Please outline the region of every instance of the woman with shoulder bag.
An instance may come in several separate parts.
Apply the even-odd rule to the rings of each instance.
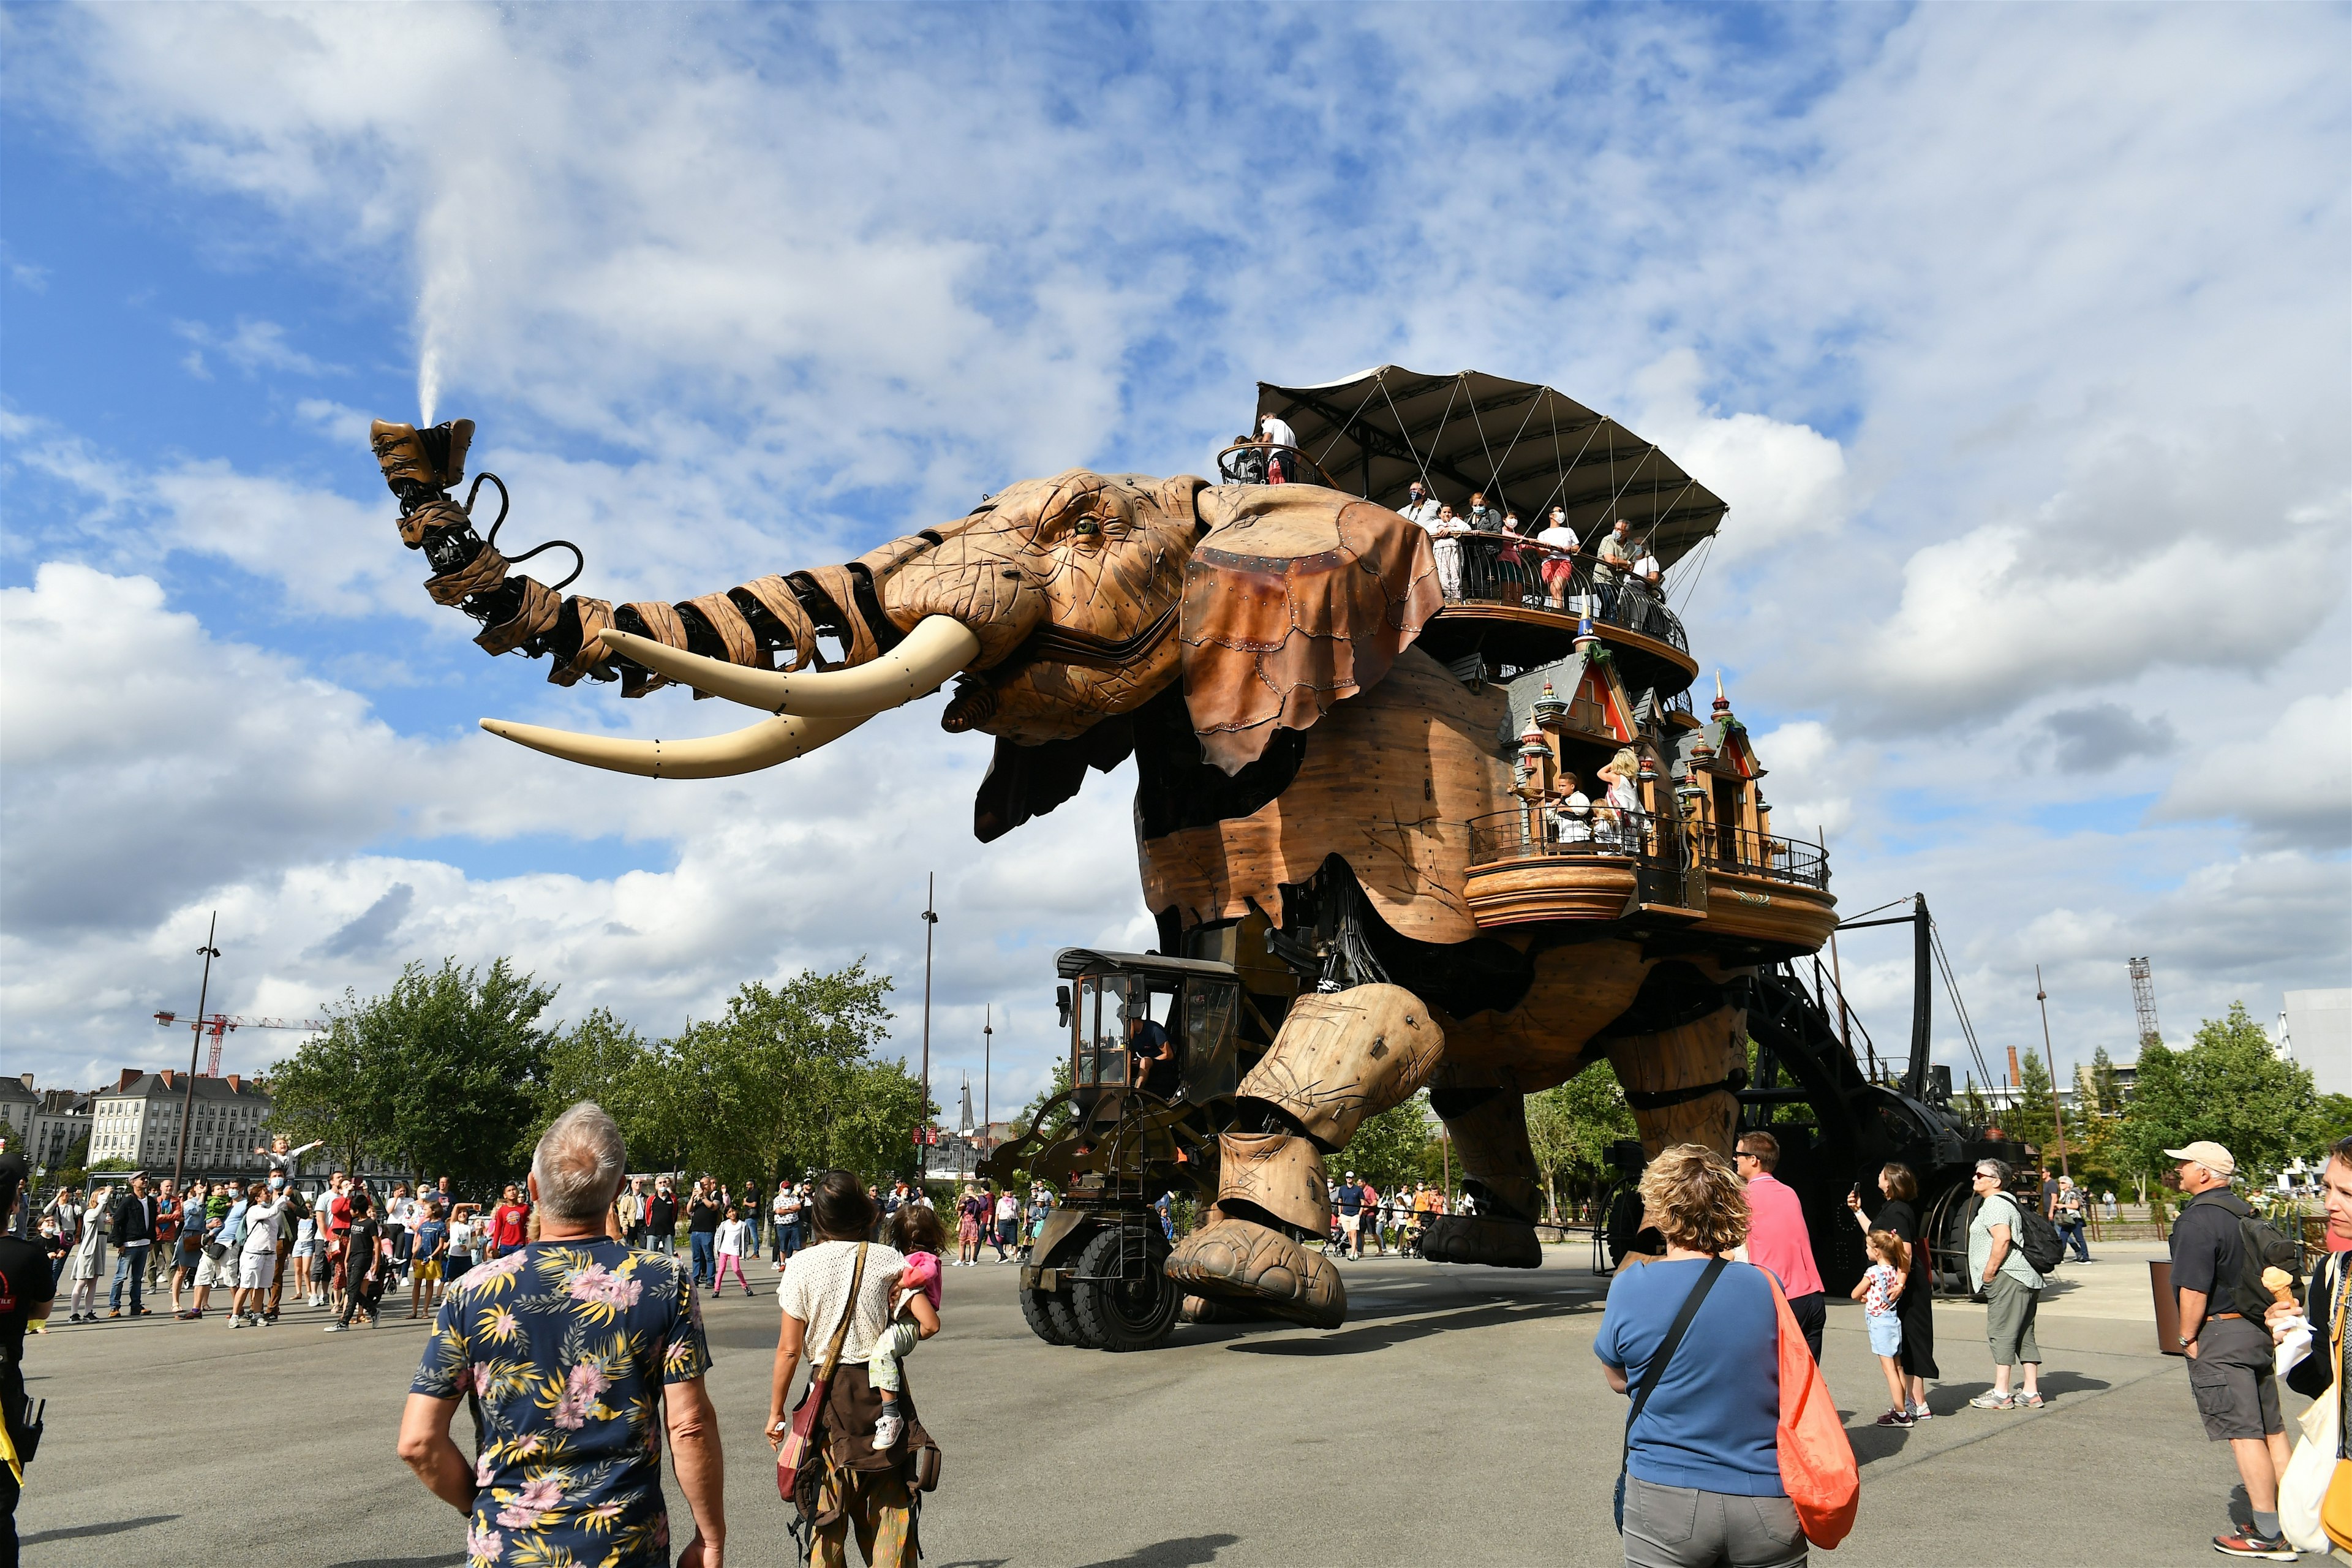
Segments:
[[[1727,1258],[1747,1239],[1750,1215],[1744,1184],[1722,1155],[1697,1144],[1668,1146],[1647,1168],[1639,1185],[1647,1220],[1665,1239],[1664,1258],[1626,1268],[1613,1280],[1594,1348],[1611,1388],[1631,1395],[1618,1503],[1628,1568],[1791,1568],[1808,1562],[1808,1535],[1832,1548],[1851,1525],[1855,1480],[1850,1447],[1837,1465],[1822,1422],[1838,1419],[1775,1280],[1762,1268]]]
[[[816,1458],[793,1486],[793,1499],[808,1534],[808,1563],[814,1568],[843,1568],[850,1529],[871,1568],[915,1568],[918,1559],[915,1495],[909,1484],[909,1459],[932,1446],[917,1413],[911,1387],[901,1390],[896,1408],[905,1418],[899,1441],[877,1453],[869,1441],[884,1408],[866,1366],[889,1328],[891,1298],[906,1262],[898,1250],[866,1240],[877,1220],[876,1205],[855,1176],[839,1170],[824,1172],[814,1182],[803,1216],[813,1215],[814,1240],[790,1258],[779,1288],[782,1319],[765,1434],[782,1459],[793,1458],[793,1410],[787,1401],[793,1374],[805,1352],[823,1397],[813,1438]]]

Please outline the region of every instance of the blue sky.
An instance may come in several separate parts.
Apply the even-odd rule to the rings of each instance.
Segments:
[[[1757,737],[1780,826],[1825,829],[1847,907],[1927,891],[1989,1047],[2037,1038],[2031,971],[2044,966],[2061,1059],[2132,1038],[2125,957],[2152,956],[2168,1029],[2352,972],[2351,274],[2345,8],[2025,7],[419,9],[11,8],[0,12],[0,990],[11,1070],[76,1082],[166,1058],[149,1012],[194,1006],[193,948],[221,909],[220,1000],[234,1012],[299,1016],[415,958],[518,959],[652,1033],[716,1011],[736,983],[866,955],[898,976],[912,1046],[925,871],[941,876],[937,1061],[947,1103],[994,1005],[1001,1108],[1043,1081],[1054,947],[1147,941],[1120,777],[992,847],[966,831],[986,745],[941,734],[922,705],[787,770],[701,787],[573,776],[474,731],[481,713],[656,734],[728,722],[680,696],[554,690],[516,659],[488,664],[422,592],[363,441],[370,416],[416,416],[422,357],[440,364],[439,414],[479,421],[477,459],[514,486],[516,534],[580,540],[597,595],[677,597],[856,553],[1023,477],[1071,467],[1198,471],[1269,381],[1325,381],[1381,362],[1540,378],[1661,442],[1733,507],[1688,618]],[[1855,942],[1845,968],[1878,1034],[1901,1036],[1908,957]],[[230,1066],[263,1066],[279,1042],[241,1034]]]

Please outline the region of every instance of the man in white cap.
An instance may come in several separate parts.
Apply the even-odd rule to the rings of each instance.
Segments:
[[[2228,1441],[2247,1494],[2253,1524],[2214,1538],[2216,1551],[2235,1556],[2292,1561],[2296,1552],[2283,1537],[2278,1518],[2278,1483],[2290,1458],[2273,1369],[2273,1342],[2262,1317],[2272,1298],[2259,1284],[2260,1269],[2276,1258],[2252,1255],[2268,1240],[2243,1222],[2256,1219],[2254,1209],[2230,1190],[2236,1163],[2227,1149],[2209,1140],[2164,1152],[2179,1163],[2170,1183],[2191,1197],[2180,1211],[2171,1234],[2172,1281],[2179,1305],[2179,1343],[2209,1440]]]

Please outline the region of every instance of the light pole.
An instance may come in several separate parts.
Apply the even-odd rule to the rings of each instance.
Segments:
[[[919,1183],[927,1180],[930,1102],[929,1095],[929,1040],[931,1005],[933,940],[938,916],[935,910],[935,873],[927,874],[927,904],[922,918],[926,924],[925,979],[922,1031],[922,1054],[920,1121],[916,1131],[919,1138]]]
[[[2067,1153],[2063,1109],[2057,1098],[2058,1088],[2054,1068],[2054,1058],[2051,1047],[2046,1005],[2046,994],[2037,963],[2036,967],[2037,998],[2045,1040],[2045,1065],[2051,1077],[2055,1130],[2063,1177],[2071,1180]]]
[[[184,1163],[193,1115],[193,1092],[198,1053],[201,1048],[205,1008],[208,1003],[209,969],[212,961],[222,955],[215,944],[217,923],[217,910],[211,915],[206,942],[197,950],[205,958],[197,1016],[192,1026],[192,1048],[188,1079],[184,1097],[183,1113],[175,1158],[173,1181],[176,1192],[183,1184]]]
[[[982,1141],[984,1145],[988,1140],[992,1109],[991,1089],[991,1076],[992,1061],[992,1003],[984,1006],[983,1116],[981,1131]]]

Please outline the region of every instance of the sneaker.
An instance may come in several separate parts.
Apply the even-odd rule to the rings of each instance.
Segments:
[[[871,1446],[875,1452],[886,1451],[897,1442],[904,1431],[904,1421],[894,1408],[886,1408],[877,1419]]]
[[[2294,1561],[2299,1553],[2282,1535],[2267,1538],[2260,1535],[2252,1525],[2213,1539],[2214,1550],[2227,1555],[2289,1562]]]
[[[1989,1410],[2007,1410],[2015,1408],[2014,1397],[1989,1392],[1971,1398],[1969,1403],[1971,1407]]]
[[[1907,1428],[1916,1424],[1906,1409],[1894,1408],[1876,1418],[1876,1426]]]
[[[2015,1402],[2016,1405],[2021,1408],[2037,1409],[2044,1407],[2045,1402],[2039,1392],[2021,1395]]]
[[[325,1326],[324,1332],[336,1332],[346,1331],[348,1325],[338,1322]]]
[[[1906,1411],[1915,1423],[1931,1419],[1934,1414],[1924,1402],[1911,1405]]]
[[[232,1329],[240,1329],[250,1326],[248,1320],[242,1317],[236,1317],[231,1320],[228,1326]]]
[[[122,1318],[123,1314],[120,1309],[114,1309],[105,1315],[110,1320]]]

